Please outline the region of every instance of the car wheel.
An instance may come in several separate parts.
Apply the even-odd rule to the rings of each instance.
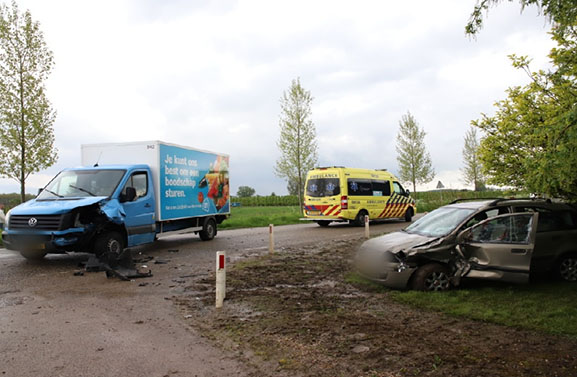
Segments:
[[[317,224],[322,227],[328,227],[331,222],[332,221],[324,220],[323,220],[316,221]]]
[[[354,226],[358,226],[359,227],[364,226],[365,222],[365,216],[368,216],[368,212],[364,210],[361,210],[357,215],[353,223]]]
[[[410,222],[412,221],[413,213],[413,209],[410,207],[409,207],[406,212],[404,217],[404,221],[406,222]]]
[[[39,260],[43,259],[47,252],[42,250],[20,250],[20,253],[25,259],[30,260]]]
[[[207,219],[203,227],[203,228],[204,229],[199,232],[199,236],[201,240],[206,241],[212,240],[215,237],[216,233],[216,223],[214,219],[210,218],[211,219]]]
[[[450,287],[450,280],[448,268],[442,265],[434,263],[421,266],[415,273],[412,282],[412,288],[416,290],[427,291],[447,291]]]
[[[573,282],[577,281],[577,254],[571,254],[561,257],[561,258],[557,265],[557,269],[556,271],[558,276],[561,280]]]

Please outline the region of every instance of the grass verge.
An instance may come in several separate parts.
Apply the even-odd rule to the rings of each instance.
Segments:
[[[443,312],[448,315],[473,319],[519,328],[534,330],[577,338],[577,292],[575,284],[560,282],[542,282],[525,285],[512,286],[483,282],[469,282],[469,287],[461,288],[446,292],[391,291],[389,296],[398,302],[408,304],[414,307]]]

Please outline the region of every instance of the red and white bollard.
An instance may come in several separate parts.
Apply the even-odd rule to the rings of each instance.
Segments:
[[[269,254],[273,254],[274,252],[274,226],[275,225],[271,224],[269,226]]]
[[[226,296],[226,265],[225,267],[226,259],[226,253],[223,251],[218,251],[216,254],[216,308],[222,308],[224,300]]]
[[[369,216],[367,215],[365,215],[365,223],[364,221],[365,227],[365,236],[367,239],[370,238],[369,227]]]

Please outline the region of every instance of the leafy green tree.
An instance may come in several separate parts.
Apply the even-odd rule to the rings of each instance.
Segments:
[[[537,6],[542,13],[547,17],[547,19],[557,26],[559,33],[563,34],[568,30],[572,28],[577,17],[577,5],[575,0],[518,0],[522,10],[529,6]],[[483,14],[488,12],[489,8],[502,2],[504,0],[477,0],[476,4],[465,29],[466,33],[470,35],[476,35],[482,29],[483,23]]]
[[[475,128],[471,127],[467,132],[464,139],[464,146],[462,152],[464,164],[462,171],[465,183],[474,185],[475,191],[485,191],[485,179],[482,172],[482,165],[479,159],[478,153],[479,151],[479,140],[478,140]]]
[[[401,180],[407,182],[411,182],[413,186],[413,192],[416,192],[416,184],[429,182],[433,179],[435,174],[429,153],[425,149],[424,138],[426,134],[424,130],[420,129],[418,124],[414,117],[408,111],[399,123],[399,132],[397,135],[397,143],[396,147],[397,153],[397,160],[399,164],[399,175]]]
[[[238,188],[237,195],[239,197],[252,197],[255,193],[256,192],[255,189],[248,186],[241,186]]]
[[[535,192],[577,200],[577,58],[577,18],[571,27],[563,29],[553,28],[552,36],[559,46],[552,49],[549,55],[552,65],[551,70],[534,72],[529,69],[530,59],[511,55],[513,66],[526,72],[532,80],[527,86],[508,88],[508,98],[496,103],[497,110],[494,116],[482,115],[481,119],[471,122],[476,126],[482,129],[486,135],[481,142],[479,156],[490,183],[513,186]]]
[[[293,181],[289,180],[287,184],[287,190],[289,194],[289,195],[298,196],[299,189],[298,187],[298,183],[295,181]],[[301,188],[302,192],[304,192],[304,184]]]
[[[56,115],[46,96],[44,83],[53,67],[53,55],[46,44],[38,22],[33,21],[29,10],[21,14],[14,0],[10,7],[5,4],[0,4],[0,176],[12,178],[20,183],[21,201],[25,201],[25,183],[30,174],[37,172],[54,164],[57,158],[57,152],[53,145],[54,141],[53,125]]]
[[[315,126],[311,119],[311,105],[313,98],[310,92],[301,87],[300,78],[293,80],[289,89],[283,93],[281,98],[280,130],[280,136],[277,144],[282,156],[276,161],[275,174],[279,177],[287,179],[290,189],[292,181],[296,185],[299,202],[303,203],[303,190],[306,173],[314,167],[318,159],[316,132]]]

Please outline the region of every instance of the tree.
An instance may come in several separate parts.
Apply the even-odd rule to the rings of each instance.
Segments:
[[[397,137],[397,160],[399,164],[399,171],[400,179],[406,182],[411,182],[413,186],[413,191],[416,192],[416,184],[429,182],[433,179],[435,174],[429,154],[426,150],[424,142],[425,132],[419,128],[418,124],[414,117],[407,111],[407,115],[403,115],[402,119],[399,123],[400,127]]]
[[[298,196],[299,188],[297,182],[293,180],[289,180],[287,184],[287,190],[289,194],[290,195],[294,196]],[[301,187],[302,192],[304,192],[304,186]]]
[[[479,141],[477,138],[476,129],[472,127],[467,132],[464,139],[464,146],[462,151],[464,164],[462,171],[465,183],[474,185],[475,191],[483,191],[485,188],[485,179],[482,173],[482,166],[478,156],[479,148]]]
[[[540,11],[546,16],[548,20],[554,23],[557,27],[559,33],[563,34],[571,28],[577,18],[577,7],[574,0],[518,0],[523,11],[527,6],[534,5],[538,7]],[[470,17],[470,19],[465,29],[466,33],[470,35],[476,35],[482,29],[483,23],[483,13],[488,13],[490,6],[498,4],[504,0],[478,0]]]
[[[315,125],[311,119],[311,105],[313,98],[310,93],[301,86],[299,78],[293,80],[289,89],[283,93],[280,101],[281,105],[281,111],[279,123],[280,129],[280,135],[277,145],[282,155],[276,162],[275,173],[278,177],[286,178],[290,188],[291,182],[296,183],[299,202],[303,203],[303,190],[306,173],[314,167],[318,159]]]
[[[33,21],[29,10],[21,14],[14,0],[10,7],[5,4],[0,5],[0,176],[12,178],[20,183],[21,191],[21,200],[25,201],[25,183],[30,174],[37,172],[54,164],[57,158],[57,152],[53,145],[54,141],[53,125],[56,115],[46,96],[44,82],[53,68],[53,55],[46,44],[38,22]]]
[[[485,172],[489,177],[488,182],[522,188],[535,192],[577,200],[577,134],[577,45],[577,18],[572,26],[564,29],[553,28],[552,36],[559,46],[552,49],[549,55],[552,65],[551,70],[534,72],[529,69],[530,60],[526,57],[519,57],[512,55],[513,66],[526,72],[532,81],[524,87],[508,88],[508,98],[496,103],[497,110],[494,116],[482,115],[481,119],[471,122],[476,126],[482,129],[486,135],[481,142],[479,156]]]
[[[250,197],[254,195],[256,190],[248,186],[241,186],[238,188],[237,195],[239,197]]]

